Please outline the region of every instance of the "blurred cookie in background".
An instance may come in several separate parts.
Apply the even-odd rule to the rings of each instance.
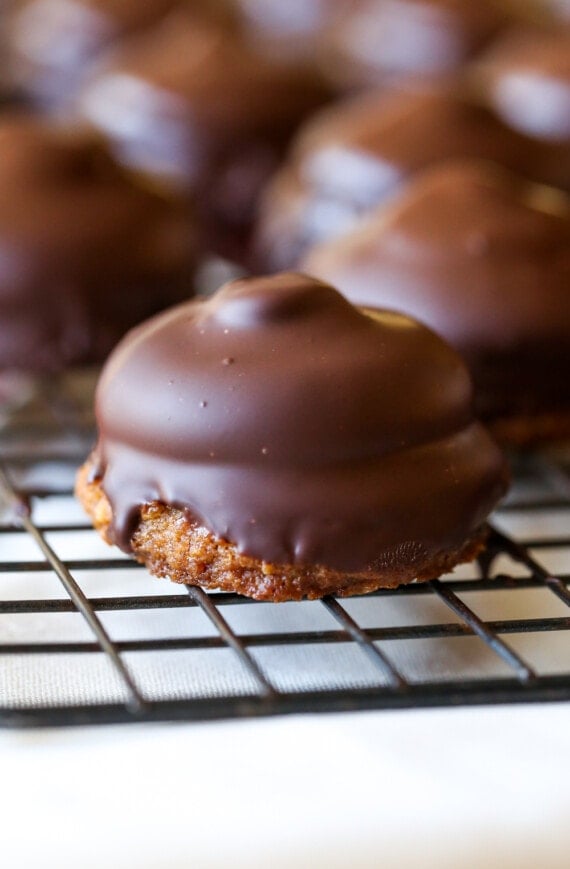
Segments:
[[[544,29],[534,28],[509,32],[488,53],[475,68],[474,77],[488,103],[505,123],[525,134],[541,139],[570,143],[570,17],[568,26]]]
[[[355,225],[359,219],[404,186],[417,172],[451,159],[469,158],[490,160],[532,180],[570,190],[570,148],[565,145],[544,143],[522,135],[506,125],[491,111],[475,99],[469,90],[451,80],[403,90],[366,94],[337,105],[319,114],[301,129],[290,150],[288,159],[269,185],[263,198],[254,239],[254,261],[259,272],[295,267],[304,250],[316,243],[333,238]]]
[[[335,23],[325,31],[321,47],[321,57],[328,74],[345,88],[359,88],[391,85],[403,77],[447,74],[457,70],[484,48],[508,24],[509,16],[496,0],[362,0],[348,5],[338,15]]]
[[[80,112],[109,142],[120,162],[172,196],[194,196],[209,244],[214,251],[239,260],[254,216],[258,195],[285,152],[285,148],[300,123],[331,97],[331,92],[312,62],[287,63],[256,51],[248,40],[217,27],[197,26],[193,17],[179,10],[151,32],[123,43],[85,89],[80,104]]]
[[[527,182],[493,165],[474,161],[440,165],[416,177],[406,189],[342,237],[315,247],[300,265],[308,273],[335,284],[355,305],[401,311],[430,327],[460,352],[468,364],[475,383],[477,411],[504,441],[517,444],[570,436],[570,198],[561,192]]]
[[[69,110],[78,90],[105,52],[129,36],[155,26],[171,9],[181,5],[198,19],[226,23],[232,18],[228,5],[222,0],[20,0],[7,18],[7,36],[14,76],[21,90],[38,106],[51,111]]]
[[[295,58],[311,56],[318,50],[324,33],[334,26],[336,21],[356,12],[361,4],[361,0],[291,0],[285,3],[278,0],[233,0],[244,33],[260,50],[278,54],[284,58]]]
[[[191,213],[134,184],[112,158],[104,144],[89,131],[64,128],[23,114],[2,116],[0,125],[0,369],[55,371],[68,365],[101,361],[126,330],[163,307],[191,296],[198,255],[197,231]]]

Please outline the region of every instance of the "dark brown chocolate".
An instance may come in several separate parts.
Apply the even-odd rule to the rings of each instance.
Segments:
[[[130,42],[87,88],[81,104],[84,116],[109,138],[119,158],[131,168],[146,173],[176,193],[189,190],[196,198],[204,224],[209,230],[212,249],[228,254],[222,243],[250,227],[259,191],[276,166],[297,125],[331,95],[328,88],[312,66],[305,63],[288,64],[256,52],[245,40],[216,28],[197,26],[193,18],[179,12],[150,35]]]
[[[103,358],[127,329],[164,307],[192,295],[192,279],[197,257],[195,224],[189,213],[134,185],[112,159],[104,146],[90,132],[68,130],[22,115],[9,115],[0,119],[0,368],[52,369],[74,362],[91,362]]]
[[[535,3],[541,11],[548,13],[549,20],[560,23],[570,23],[570,0],[534,0]]]
[[[329,286],[302,275],[288,273],[267,278],[243,279],[227,284],[210,299],[187,303],[159,316],[129,334],[110,357],[98,386],[96,409],[100,435],[96,454],[103,488],[113,507],[113,539],[128,552],[141,505],[155,500],[177,507],[246,554],[273,563],[322,565],[341,570],[360,570],[377,563],[398,564],[399,553],[418,552],[426,558],[464,543],[479,527],[505,488],[502,454],[472,415],[470,378],[458,356],[430,331],[402,315],[379,312],[362,314]]]
[[[347,10],[354,10],[359,4],[360,0],[290,0],[286,3],[273,0],[233,0],[234,5],[239,14],[240,22],[249,39],[263,52],[275,54],[290,58],[313,56],[318,52],[323,33]]]
[[[9,19],[7,38],[15,77],[21,90],[32,100],[47,109],[69,109],[80,88],[102,56],[125,38],[154,26],[179,4],[181,0],[63,0],[20,0]],[[184,0],[186,8],[197,18],[226,23],[230,17],[224,6],[223,0]]]
[[[13,88],[11,80],[11,74],[10,65],[8,61],[7,30],[6,24],[8,15],[12,7],[12,0],[6,0],[0,4],[0,111],[2,111],[12,98]]]
[[[553,30],[543,31],[535,28],[529,31],[517,31],[509,34],[478,64],[477,77],[490,104],[505,123],[525,134],[550,141],[570,143],[570,25]]]
[[[457,70],[485,46],[506,25],[507,17],[499,3],[488,0],[359,0],[349,5],[325,35],[321,49],[326,67],[335,80],[347,87],[365,87],[390,85],[405,75],[437,75]]]
[[[293,146],[289,160],[268,191],[261,212],[255,245],[259,270],[297,266],[302,250],[348,230],[357,220],[399,189],[421,170],[451,159],[472,158],[491,160],[531,179],[570,190],[570,147],[536,142],[504,126],[489,110],[452,85],[437,84],[405,92],[392,92],[388,95],[373,93],[322,113],[302,130]]]
[[[333,283],[355,304],[404,311],[436,331],[465,356],[475,380],[479,412],[486,417],[570,410],[570,200],[565,194],[515,179],[496,167],[480,164],[460,164],[435,168],[414,181],[401,196],[377,211],[346,236],[317,247],[304,259],[305,270]]]

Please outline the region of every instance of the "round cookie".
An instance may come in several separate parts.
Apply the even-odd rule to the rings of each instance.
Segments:
[[[228,283],[211,298],[178,306],[132,331],[112,354],[98,384],[96,408],[100,439],[78,476],[77,493],[104,539],[133,554],[154,573],[180,582],[224,589],[274,601],[360,593],[439,575],[460,561],[473,559],[484,543],[486,517],[506,488],[504,457],[473,415],[471,381],[456,353],[426,328],[398,313],[358,311],[329,285],[292,273]]]
[[[570,146],[537,142],[503,125],[490,110],[476,103],[470,95],[453,84],[440,83],[385,95],[374,92],[324,111],[302,128],[291,149],[288,160],[269,186],[263,199],[254,240],[254,259],[258,271],[268,271],[297,266],[303,251],[312,245],[339,235],[351,228],[358,220],[400,189],[417,173],[429,167],[452,159],[473,158],[493,161],[533,180],[570,190]]]
[[[490,42],[506,24],[508,18],[500,5],[492,0],[360,0],[351,4],[339,15],[322,40],[323,63],[333,78],[346,87],[370,87],[390,84],[407,75],[430,76],[452,72],[460,68]]]
[[[516,443],[570,435],[570,201],[563,193],[516,179],[495,166],[472,163],[437,167],[414,180],[402,195],[374,213],[343,237],[313,248],[302,264],[309,273],[334,283],[355,304],[402,311],[426,324],[453,345],[467,361],[475,382],[477,411],[504,440]]]
[[[82,85],[105,53],[114,47],[127,37],[155,26],[179,4],[181,0],[20,0],[10,16],[7,28],[7,40],[16,79],[20,88],[35,103],[49,110],[69,110]],[[196,18],[226,23],[229,17],[220,0],[184,0],[185,6]]]
[[[197,26],[195,20],[180,11],[152,33],[126,44],[85,90],[81,104],[82,115],[109,139],[119,159],[174,194],[189,192],[195,197],[212,249],[227,256],[239,256],[243,235],[248,233],[254,215],[257,197],[269,174],[274,170],[298,123],[328,99],[331,92],[311,63],[286,63],[258,52],[244,39],[216,28]]]
[[[168,203],[156,195],[134,185],[112,159],[103,144],[89,132],[62,128],[24,115],[6,115],[0,122],[0,369],[17,368],[51,370],[73,363],[86,363],[102,359],[127,329],[168,305],[192,295],[192,281],[197,258],[196,229],[189,212]]]
[[[478,64],[475,75],[487,101],[505,123],[524,134],[549,141],[570,143],[570,25],[548,30],[535,29],[509,33]]]

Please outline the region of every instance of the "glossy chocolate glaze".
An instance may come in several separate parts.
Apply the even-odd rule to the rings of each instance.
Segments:
[[[434,329],[466,358],[475,379],[479,411],[484,417],[570,408],[570,199],[562,193],[518,180],[493,165],[471,163],[438,167],[415,180],[404,193],[340,239],[318,246],[306,256],[303,266],[307,271],[333,283],[355,304],[403,311]]]
[[[543,31],[535,28],[529,31],[517,31],[507,35],[478,65],[477,77],[490,104],[505,123],[528,135],[547,140],[570,143],[570,24],[565,27]]]
[[[181,0],[23,0],[16,5],[8,21],[7,39],[16,78],[21,90],[37,103],[48,109],[68,109],[83,83],[101,57],[125,38],[156,26],[166,14],[178,6]],[[230,16],[223,8],[223,0],[185,0],[185,5],[197,18],[225,22]]]
[[[323,38],[322,52],[325,65],[335,79],[346,86],[363,87],[386,85],[405,75],[431,75],[451,72],[462,66],[486,45],[506,25],[507,17],[500,5],[492,0],[359,0],[347,7]]]
[[[157,317],[130,333],[113,353],[99,381],[96,407],[100,434],[95,471],[113,507],[113,532],[117,543],[128,551],[141,504],[155,500],[180,508],[219,537],[234,543],[240,552],[274,563],[319,564],[342,570],[359,570],[373,565],[398,563],[398,552],[413,552],[423,558],[462,543],[479,527],[505,488],[502,454],[472,415],[470,379],[458,356],[430,331],[404,316],[378,312],[366,316],[330,287],[300,274],[287,273],[266,278],[244,279],[229,283],[208,300],[188,303]]]
[[[303,249],[347,231],[362,216],[400,189],[419,171],[450,159],[469,158],[491,160],[531,179],[570,190],[570,147],[536,142],[505,126],[488,110],[452,84],[438,84],[385,95],[375,92],[324,112],[302,130],[292,148],[288,162],[269,188],[262,206],[255,242],[259,268],[274,269],[297,265]]]
[[[570,23],[570,0],[533,0],[540,7],[541,11],[547,11],[549,14],[549,19],[558,22]]]
[[[81,104],[82,114],[108,138],[120,160],[131,168],[144,173],[177,193],[188,190],[196,197],[204,224],[210,229],[210,243],[216,251],[224,232],[235,234],[251,223],[259,191],[275,167],[299,122],[327,100],[331,92],[313,66],[305,63],[288,64],[256,52],[246,41],[218,28],[197,26],[194,19],[181,12],[151,34],[126,44],[85,91]]]
[[[88,132],[67,130],[21,114],[2,117],[0,127],[0,368],[53,369],[66,364],[101,360],[127,329],[159,310],[190,295],[197,252],[194,221],[187,212],[134,185],[112,159],[103,145]]]
[[[238,12],[242,26],[249,39],[262,51],[291,58],[314,56],[318,52],[322,36],[345,11],[354,11],[362,0],[290,0],[286,3],[263,0],[233,0],[234,6]]]

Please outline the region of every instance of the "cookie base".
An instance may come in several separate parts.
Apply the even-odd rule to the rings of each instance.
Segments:
[[[422,560],[415,557],[409,561],[369,568],[358,572],[341,572],[321,565],[307,566],[268,563],[240,553],[234,545],[216,537],[206,528],[190,521],[183,511],[157,502],[151,502],[141,506],[140,521],[131,538],[132,555],[156,576],[169,578],[174,582],[241,594],[262,601],[278,602],[319,599],[327,595],[346,597],[418,581],[428,581],[448,572],[457,564],[473,560],[484,547],[487,531],[483,527],[457,549],[443,551]],[[78,471],[76,494],[96,528],[106,542],[112,545],[112,509],[99,480],[91,480],[92,469],[89,461]]]

